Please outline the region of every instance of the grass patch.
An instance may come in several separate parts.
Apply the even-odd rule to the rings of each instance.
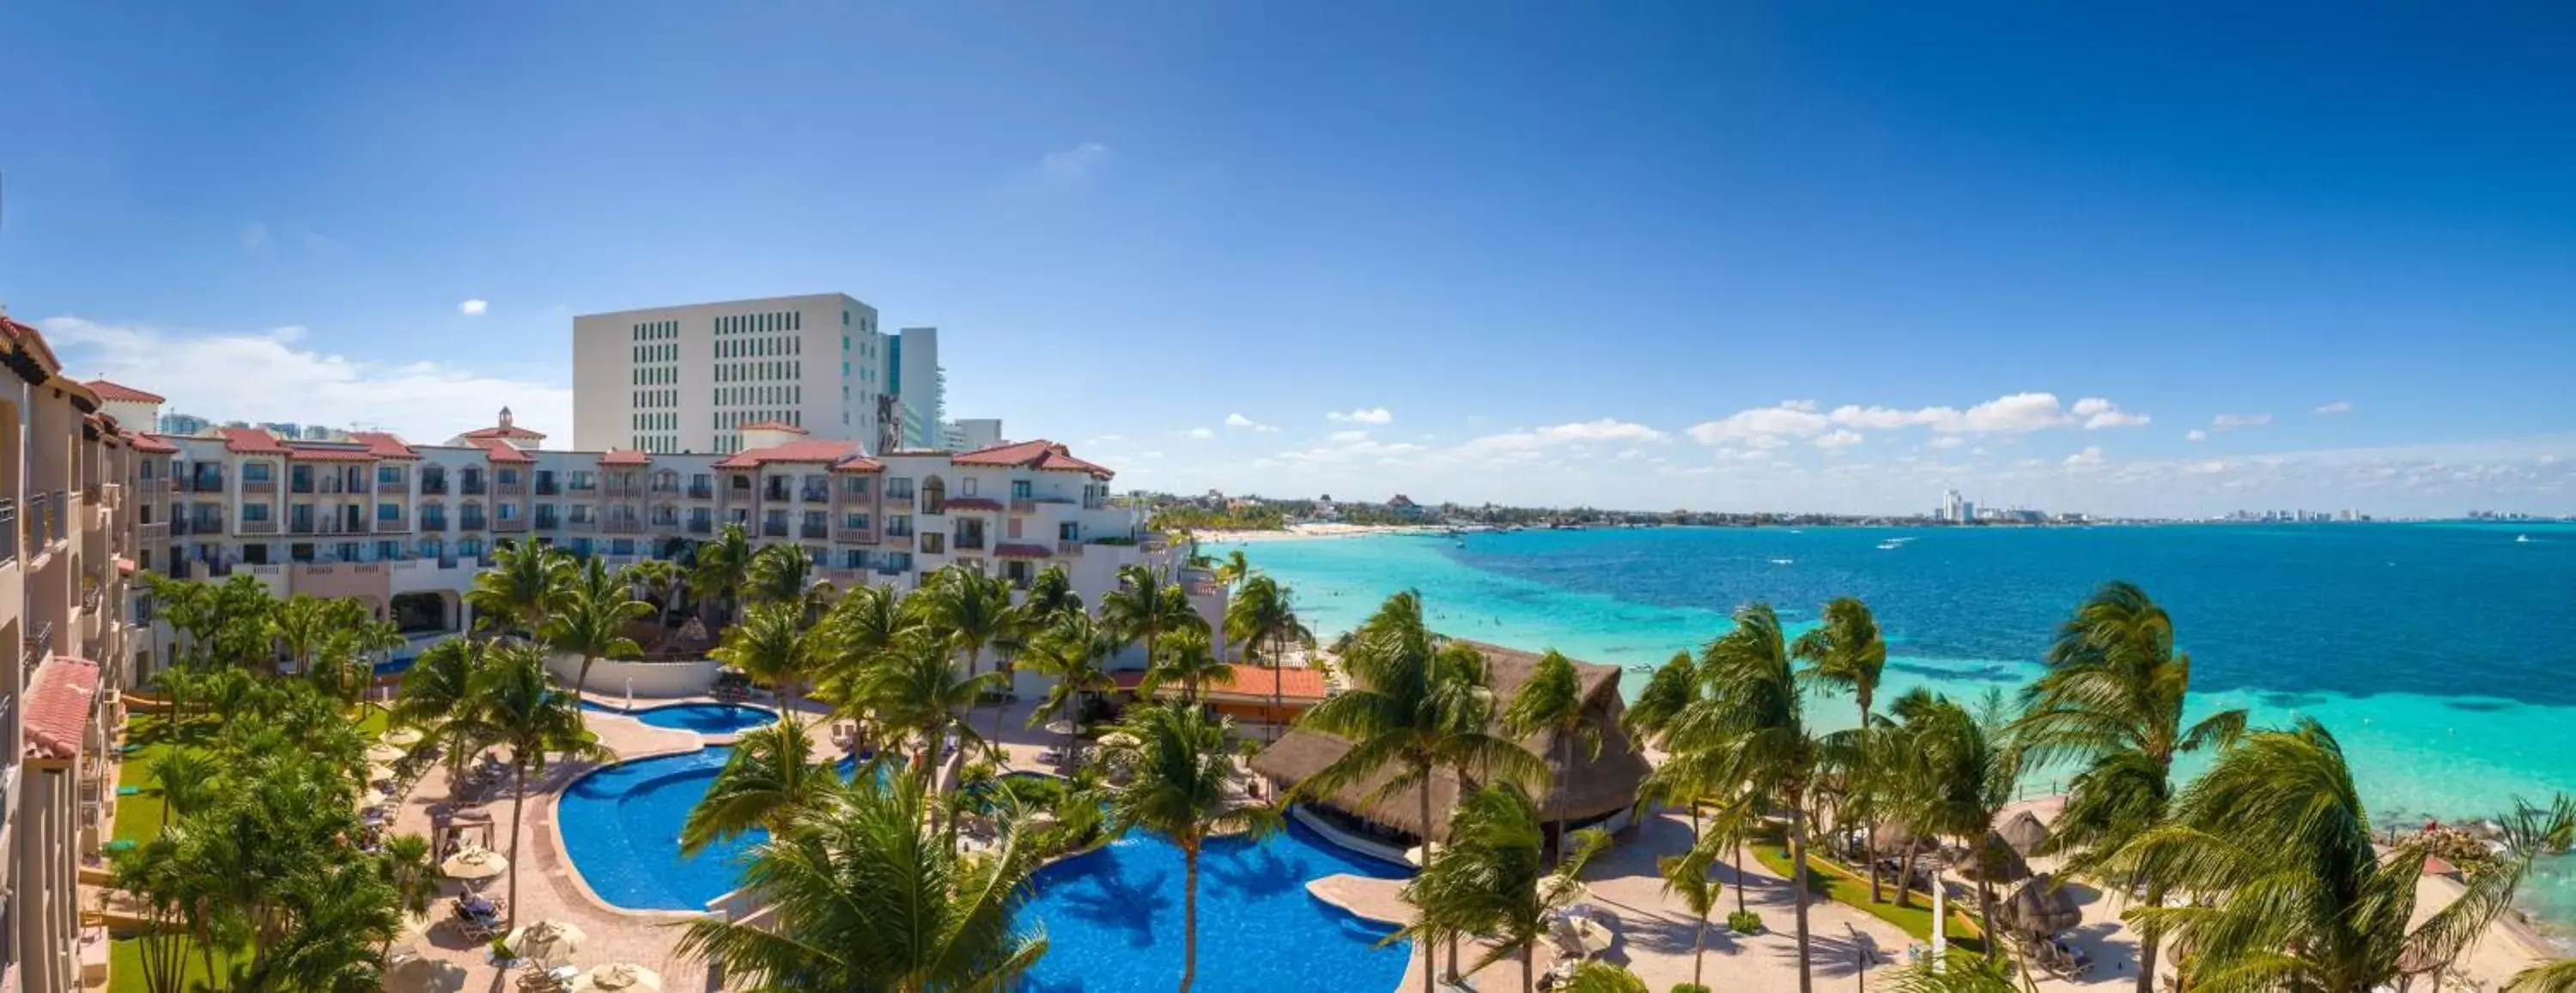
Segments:
[[[1819,896],[1851,907],[1894,925],[1915,938],[1929,941],[1932,931],[1932,915],[1928,906],[1902,907],[1892,902],[1878,903],[1871,902],[1868,879],[1836,863],[1809,856],[1809,891]],[[1751,845],[1756,862],[1785,879],[1795,878],[1782,833],[1775,829]],[[1987,948],[1972,918],[1960,910],[1953,909],[1947,937],[1953,946],[1982,956]]]
[[[129,721],[125,737],[128,742],[151,742],[132,754],[123,756],[119,776],[119,786],[134,786],[142,790],[139,794],[116,797],[112,837],[140,842],[156,836],[160,830],[163,804],[158,790],[150,785],[152,765],[174,745],[152,740],[157,737],[148,730],[159,719],[154,715],[135,715]]]
[[[107,993],[149,993],[142,958],[142,939],[138,938],[113,939],[110,948]],[[192,941],[187,941],[187,971],[185,987],[190,990],[225,989],[229,985],[218,981],[210,984],[197,945]],[[220,975],[228,976],[236,960],[236,953],[219,952],[215,957],[215,965]]]

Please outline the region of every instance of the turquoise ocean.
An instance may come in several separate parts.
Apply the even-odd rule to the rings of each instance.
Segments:
[[[1242,546],[1253,565],[1293,587],[1296,606],[1321,638],[1349,630],[1390,593],[1415,588],[1442,633],[1617,665],[1651,665],[1726,631],[1734,606],[1765,601],[1802,630],[1832,596],[1855,595],[1870,603],[1891,644],[1883,699],[1920,685],[1972,700],[1994,687],[2012,693],[2040,670],[2036,662],[2060,620],[2093,588],[2114,577],[2139,583],[2175,617],[2179,647],[2190,654],[2199,709],[2247,708],[2258,725],[2281,725],[2300,715],[2322,720],[2342,742],[2377,826],[2479,817],[2576,788],[2576,525],[2431,523],[2050,528],[1675,528],[1477,533],[1463,537],[1392,535],[1206,545],[1211,555]],[[2557,860],[2531,885],[2526,903],[2564,934],[2576,929],[2576,860]],[[1849,698],[1814,700],[1810,712],[1829,727],[1855,723]],[[2023,784],[2034,795],[2055,785],[2044,771]],[[1631,671],[1622,682],[1631,695],[1645,677]]]

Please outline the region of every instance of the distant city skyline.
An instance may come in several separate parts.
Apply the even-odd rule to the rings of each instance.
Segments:
[[[2256,507],[2362,507],[2384,516],[2576,512],[2576,413],[2559,382],[2576,352],[2576,70],[2564,56],[2576,8],[2375,10],[2019,8],[1980,18],[1914,5],[1699,4],[1608,13],[1540,3],[1182,7],[1123,17],[1069,9],[710,8],[651,0],[597,12],[468,0],[435,8],[38,5],[6,16],[19,51],[0,71],[1,172],[0,302],[53,340],[69,370],[162,392],[175,410],[230,420],[360,424],[431,438],[506,405],[561,440],[574,436],[572,315],[833,290],[887,307],[889,325],[935,324],[947,333],[948,406],[1118,467],[1120,486],[1604,506],[1909,513],[1950,487],[1990,504],[2197,517]],[[846,71],[851,37],[870,39],[869,72]]]

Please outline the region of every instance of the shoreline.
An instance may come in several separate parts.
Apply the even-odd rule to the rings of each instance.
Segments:
[[[1202,544],[1255,544],[1286,541],[1313,540],[1381,535],[1437,535],[1449,530],[1445,525],[1375,525],[1328,523],[1299,523],[1280,529],[1210,531],[1201,534]]]

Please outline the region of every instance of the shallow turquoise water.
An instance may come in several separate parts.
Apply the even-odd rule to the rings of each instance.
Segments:
[[[2313,715],[2339,735],[2377,819],[2389,823],[2485,814],[2576,788],[2576,574],[2576,528],[2557,524],[2237,526],[2053,529],[1660,529],[1474,534],[1462,549],[1444,537],[1381,537],[1252,543],[1250,560],[1294,588],[1300,610],[1321,637],[1347,630],[1393,591],[1417,588],[1444,633],[1608,663],[1653,664],[1724,631],[1735,604],[1765,600],[1802,628],[1831,596],[1851,594],[1869,601],[1892,641],[1887,696],[1921,684],[1968,697],[2025,683],[2057,622],[2098,583],[2116,577],[2140,583],[2175,615],[2181,646],[2192,655],[2199,709],[2248,708],[2260,725]],[[2576,879],[2562,862],[2533,888],[2531,903],[2554,922],[2576,922]],[[1821,701],[1817,712],[1827,723],[1852,724],[1848,698]],[[2024,785],[2034,793],[2051,787],[2044,776]],[[1892,550],[1878,547],[1895,536],[1913,539]]]

